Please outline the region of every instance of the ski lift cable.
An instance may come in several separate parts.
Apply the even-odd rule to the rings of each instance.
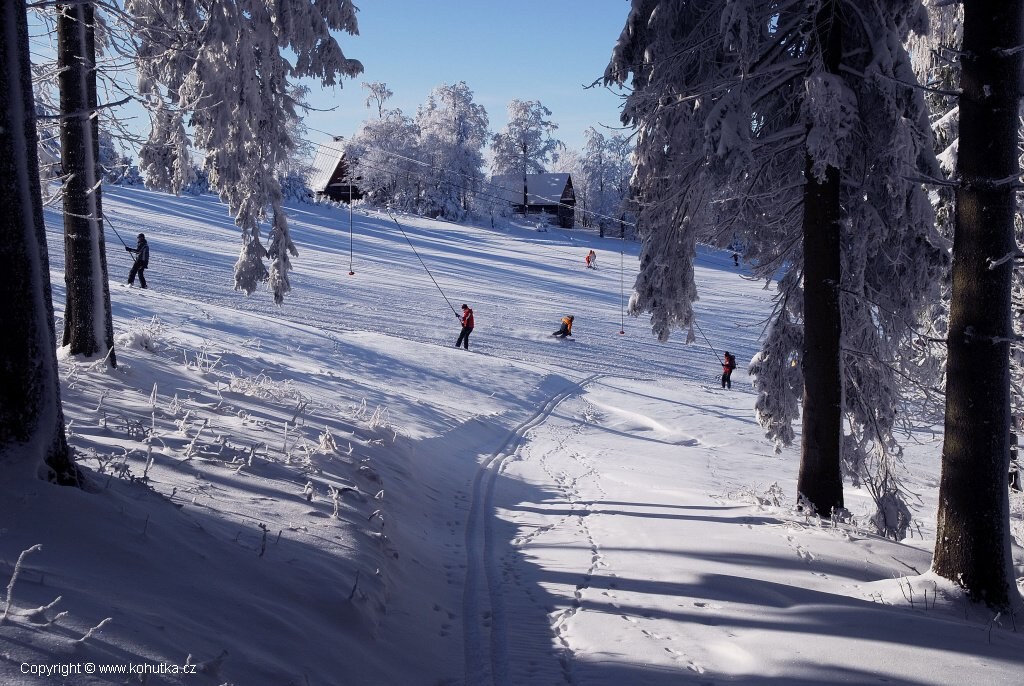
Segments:
[[[620,329],[619,334],[625,334],[624,325],[625,300],[624,295],[624,261],[625,233],[622,234],[620,248]],[[452,310],[458,316],[457,312],[440,287],[405,233],[400,224],[391,212],[387,210],[388,214],[399,227],[417,258]],[[504,199],[482,191],[478,191],[464,187],[449,181],[441,181],[472,194],[497,199]],[[550,246],[551,251],[569,255],[573,255],[570,251]],[[372,169],[387,171],[379,166],[363,162],[368,167]],[[351,269],[351,226],[350,229],[350,275],[353,273]],[[421,162],[426,168],[431,166]],[[349,208],[351,213],[351,202]]]
[[[476,183],[499,190],[508,190],[503,187],[485,180],[477,179],[464,173],[453,171],[382,148],[373,148],[374,151],[436,171],[441,171],[468,179]],[[599,219],[607,219],[617,223],[637,229],[639,225],[633,221],[571,206],[553,198],[531,193],[535,197],[553,204]],[[479,197],[505,201],[507,198],[442,179],[438,182],[453,187]],[[328,143],[317,143],[308,139],[302,139],[307,143],[318,145],[328,150],[340,153],[344,152],[344,148],[332,146]],[[394,171],[359,160],[360,164],[379,171]],[[334,139],[339,137],[317,128],[306,127],[310,130],[330,136]],[[717,245],[699,240],[698,245],[703,245],[716,249],[722,249]],[[421,176],[413,175],[424,180],[437,180]]]
[[[408,236],[401,225],[391,212],[387,209],[387,213],[398,227],[410,246],[414,254],[417,258],[425,271],[455,315],[458,317],[458,313],[428,269],[425,263],[416,250]]]
[[[702,337],[707,343],[712,352],[720,363],[724,364],[722,358],[718,355],[717,350],[710,341],[704,333],[696,319],[694,317],[693,324],[700,333]]]
[[[120,241],[125,248],[128,248],[128,245],[126,244],[107,214],[105,212],[101,212],[102,220],[106,222],[111,228],[117,236]]]
[[[453,186],[459,189],[476,196],[500,200],[504,199],[482,191],[473,190],[452,182],[442,180],[440,183]],[[558,253],[569,256],[573,260],[577,259],[575,252],[551,245],[549,247],[550,252]],[[379,171],[391,171],[383,167],[363,162],[362,164],[371,169]],[[411,176],[424,180],[429,180],[426,176],[412,174]],[[351,237],[351,228],[350,230],[350,239]],[[570,240],[574,239],[570,236]]]
[[[373,148],[374,151],[427,168],[466,178],[498,190],[508,190],[499,185],[472,177],[467,174],[450,170],[388,150],[381,148]],[[589,210],[580,210],[580,212],[598,218],[608,219],[629,226],[636,227],[635,223]],[[561,207],[576,210],[575,206],[571,206],[561,202],[561,199],[550,198],[536,193],[531,193],[531,195]],[[505,200],[503,196],[488,195],[450,182],[445,182],[468,192],[482,195],[496,199]],[[343,148],[333,146],[326,142],[319,144],[322,148],[340,153],[344,152]],[[310,130],[337,138],[335,135],[315,128],[306,127]],[[307,140],[310,144],[315,142]]]

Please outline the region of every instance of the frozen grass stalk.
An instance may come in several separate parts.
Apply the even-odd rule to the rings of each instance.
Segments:
[[[42,549],[42,544],[36,544],[31,547],[21,552],[16,563],[11,579],[7,587],[5,607],[3,614],[0,618],[0,625],[6,622],[11,605],[13,589],[17,579],[21,571],[25,557],[30,553],[38,551]]]
[[[100,622],[96,625],[88,630],[80,639],[75,642],[80,644],[84,642],[88,639],[92,637],[95,632],[99,630],[103,627],[108,623],[112,621],[112,617],[107,617]]]

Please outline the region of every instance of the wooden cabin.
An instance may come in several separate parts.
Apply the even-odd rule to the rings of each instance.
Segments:
[[[496,175],[491,177],[492,191],[513,207],[514,212],[526,214],[546,214],[556,216],[559,226],[573,229],[575,212],[575,196],[570,173],[522,174]]]
[[[343,137],[337,136],[330,141],[319,145],[308,180],[309,187],[318,199],[326,198],[338,202],[349,202],[360,199],[362,195],[357,184],[358,178],[350,179],[349,168],[344,151]]]

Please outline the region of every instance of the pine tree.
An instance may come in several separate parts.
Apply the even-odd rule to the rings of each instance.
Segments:
[[[944,243],[935,230],[926,194],[909,172],[936,175],[925,111],[902,42],[910,30],[923,24],[921,8],[915,1],[861,4],[846,0],[769,3],[667,0],[636,0],[605,76],[613,84],[633,78],[623,118],[638,127],[635,185],[642,239],[641,270],[631,300],[631,313],[651,312],[654,333],[664,340],[673,328],[690,328],[696,294],[692,264],[697,239],[722,247],[739,244],[754,274],[772,280],[782,271],[775,320],[755,361],[758,416],[771,437],[784,444],[793,438],[794,388],[803,386],[802,476],[797,490],[822,515],[842,508],[840,457],[857,471],[870,461],[877,470],[857,476],[871,482],[881,512],[882,529],[897,537],[906,527],[905,510],[887,503],[898,496],[899,480],[891,471],[899,451],[893,439],[901,378],[919,372],[915,327],[947,262]],[[843,419],[853,430],[843,438]]]
[[[19,470],[31,476],[42,475],[61,483],[78,483],[78,473],[66,441],[60,397],[47,248],[38,173],[37,139],[25,6],[20,2],[0,3],[0,72],[0,96],[5,104],[0,110],[0,208],[4,221],[0,226],[0,260],[10,271],[4,298],[0,299],[0,360],[0,462],[7,470]]]
[[[61,121],[60,126],[61,160],[65,180],[63,197],[64,217],[66,302],[63,343],[71,353],[87,356],[106,355],[111,366],[116,366],[101,200],[102,173],[99,164],[99,126],[96,83],[95,8],[91,2],[57,5],[58,59]]]
[[[1001,609],[1021,602],[1015,586],[1010,545],[1007,483],[1010,423],[1009,346],[1014,334],[1011,319],[1011,287],[1013,262],[1020,252],[1015,242],[1016,188],[1020,173],[1018,145],[1018,116],[1022,70],[1020,47],[1024,41],[1024,4],[982,0],[964,5],[963,42],[960,60],[959,132],[952,295],[948,347],[945,431],[933,571],[964,586],[974,598]]]
[[[298,254],[289,232],[278,174],[281,162],[297,144],[290,128],[298,105],[291,90],[293,79],[316,78],[324,85],[337,85],[337,76],[355,76],[363,71],[360,62],[346,58],[331,31],[357,32],[356,9],[350,0],[336,2],[233,0],[208,5],[187,0],[128,0],[124,8],[138,22],[140,91],[155,103],[170,99],[172,126],[155,126],[149,142],[154,148],[188,149],[183,129],[172,122],[187,111],[195,145],[205,151],[205,170],[242,232],[242,246],[235,268],[235,288],[251,294],[261,282],[268,281],[276,303],[281,304],[289,288],[290,259]],[[260,224],[270,219],[269,245],[263,246]],[[271,263],[269,271],[262,261],[269,256]]]

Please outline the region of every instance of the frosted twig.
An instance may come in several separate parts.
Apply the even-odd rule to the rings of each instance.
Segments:
[[[204,428],[208,426],[209,422],[209,418],[206,418],[193,438],[186,449],[185,458],[190,459],[192,455],[195,445],[201,434]]]
[[[25,617],[31,620],[35,618],[41,618],[41,623],[51,623],[57,619],[57,617],[52,620],[46,621],[45,612],[53,608],[62,600],[62,596],[59,596],[49,603],[49,604],[25,611],[21,614]],[[58,617],[66,613],[67,612],[58,614]]]
[[[11,605],[13,588],[18,577],[21,571],[24,558],[30,553],[38,551],[42,549],[42,544],[36,544],[21,552],[15,565],[10,582],[7,587],[5,608],[2,616],[0,616],[0,625],[6,621]]]
[[[93,636],[93,634],[104,626],[108,623],[112,621],[112,617],[107,617],[98,624],[88,630],[81,638],[77,639],[76,643],[82,643]]]
[[[1002,613],[1000,612],[993,617],[989,624],[988,633],[988,642],[991,643],[992,630],[994,626],[998,623]]]
[[[988,269],[992,270],[1010,261],[1024,258],[1024,254],[1019,249],[1008,253],[1002,257],[997,259],[988,259]]]
[[[333,503],[333,508],[332,517],[337,518],[339,517],[341,491],[333,486],[328,486],[329,493]]]
[[[91,364],[87,367],[87,371],[91,371],[98,367],[107,363],[114,349],[113,347],[110,347],[104,357]]]

